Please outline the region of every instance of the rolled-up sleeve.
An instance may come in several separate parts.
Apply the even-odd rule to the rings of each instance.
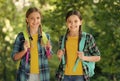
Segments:
[[[100,56],[100,52],[97,45],[96,45],[94,37],[90,34],[88,36],[88,41],[87,41],[89,52],[91,55],[96,56]]]

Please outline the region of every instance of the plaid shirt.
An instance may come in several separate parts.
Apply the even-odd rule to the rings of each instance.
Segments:
[[[96,46],[94,37],[91,34],[86,33],[86,40],[85,40],[85,45],[83,51],[85,56],[100,56],[100,53],[97,46]],[[56,79],[57,79],[57,81],[62,81],[64,77],[64,69],[65,69],[65,65],[62,64],[62,60],[59,66],[57,72],[56,72]],[[89,81],[90,80],[90,77],[87,74],[85,74],[85,72],[87,71],[87,67],[83,67],[83,71],[84,71],[84,79],[85,79],[85,81]],[[61,42],[62,42],[62,38],[60,38],[60,44],[62,44]],[[61,45],[60,46],[61,46]]]
[[[39,73],[40,77],[40,81],[50,81],[49,68],[48,64],[48,60],[45,53],[45,48],[41,46],[39,40],[38,42],[38,46],[39,60],[39,65],[40,75]],[[30,54],[29,57],[28,63],[26,63],[26,56],[24,55],[21,60],[20,63],[20,64],[19,68],[17,72],[17,76],[16,81],[27,81],[29,77],[30,71]],[[24,41],[24,37],[22,33],[23,32],[19,33],[17,37],[16,38],[14,45],[13,51],[11,55],[12,57],[13,58],[15,54],[15,53],[19,52],[24,49],[23,46]]]

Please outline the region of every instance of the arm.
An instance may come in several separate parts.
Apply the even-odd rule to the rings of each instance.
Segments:
[[[101,57],[99,56],[84,56],[83,60],[94,62],[96,62],[100,61]]]
[[[100,61],[100,59],[101,59],[99,50],[95,42],[95,40],[93,36],[89,34],[88,33],[86,40],[87,38],[86,43],[86,48],[85,48],[87,52],[88,53],[84,52],[76,52],[78,53],[78,57],[83,60],[85,61],[89,61],[94,62]]]
[[[18,60],[19,60],[25,55],[26,51],[24,50],[21,51],[16,53],[15,54],[13,58],[15,61]]]
[[[28,48],[28,41],[25,41],[24,44],[24,49],[22,51],[15,53],[14,58],[13,56],[14,60],[18,60],[22,58],[26,53]]]
[[[57,52],[57,56],[60,61],[61,61],[63,54],[64,56],[65,51],[63,41],[64,43],[64,39],[63,36],[61,36],[58,43],[59,45],[58,44],[59,48]]]
[[[24,37],[22,33],[19,33],[16,38],[15,42],[13,46],[13,50],[11,55],[12,59],[16,61],[17,60],[21,59],[25,54],[27,49],[27,42],[24,42],[25,38],[24,40]],[[24,44],[24,45],[23,46],[23,44]]]
[[[81,60],[93,62],[96,62],[100,61],[101,57],[99,56],[84,56],[84,53],[82,52],[78,52],[78,56]]]

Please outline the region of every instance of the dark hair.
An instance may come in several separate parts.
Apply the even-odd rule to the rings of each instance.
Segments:
[[[82,18],[80,12],[76,10],[71,10],[70,12],[69,10],[66,16],[66,22],[67,20],[71,15],[75,15],[79,17],[80,20],[82,20]],[[81,24],[79,27],[79,32],[78,45],[78,52],[79,50],[79,43],[81,39],[82,33],[81,28]],[[69,33],[69,29],[68,28],[65,36],[66,41],[67,39],[67,34]],[[65,44],[66,46],[66,42],[65,40]]]
[[[75,15],[79,17],[80,20],[82,20],[82,18],[80,12],[76,10],[72,10],[68,12],[66,16],[66,22],[69,16],[70,18],[71,15]]]
[[[35,7],[31,7],[27,10],[26,14],[26,18],[28,18],[29,15],[34,12],[38,12],[40,15],[41,17],[41,12]],[[42,41],[41,40],[42,34],[42,28],[40,24],[38,31],[38,40]],[[33,40],[31,34],[30,33],[30,29],[26,20],[27,25],[27,29],[29,34],[29,38],[32,40]]]

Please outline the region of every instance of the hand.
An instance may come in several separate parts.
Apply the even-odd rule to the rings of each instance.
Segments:
[[[64,50],[58,50],[57,52],[57,56],[60,61],[62,57],[62,56],[65,52],[65,48]]]
[[[79,58],[82,60],[84,60],[84,56],[85,58],[84,53],[85,52],[80,52],[78,51],[77,53]]]
[[[50,41],[48,41],[45,47],[46,51],[46,53],[48,60],[52,58],[51,51],[52,47],[50,43]]]
[[[24,45],[24,51],[27,52],[28,47],[29,49],[28,41],[25,40]]]
[[[51,51],[52,47],[50,43],[50,41],[48,41],[45,47],[50,49]]]

